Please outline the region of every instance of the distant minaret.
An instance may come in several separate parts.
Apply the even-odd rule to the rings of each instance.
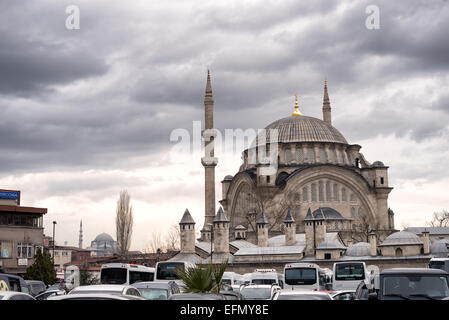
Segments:
[[[331,109],[327,86],[327,81],[325,80],[324,90],[323,105],[323,120],[327,123],[331,125],[332,125],[331,116]]]
[[[83,247],[83,238],[82,223],[82,219],[80,222],[79,240],[79,249],[82,249]]]
[[[214,139],[216,135],[214,131],[213,116],[213,108],[214,104],[211,85],[210,75],[210,71],[208,70],[206,89],[204,102],[205,108],[205,129],[202,134],[203,138],[205,141],[205,156],[200,160],[205,169],[205,220],[203,228],[201,231],[201,239],[204,240],[210,239],[210,231],[215,215],[215,167],[218,162],[218,158],[214,157]]]

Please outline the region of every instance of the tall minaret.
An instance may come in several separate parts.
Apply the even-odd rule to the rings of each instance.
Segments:
[[[327,86],[327,81],[325,80],[324,90],[323,105],[323,120],[327,123],[331,125],[332,125],[331,116],[331,109]]]
[[[79,240],[79,249],[82,249],[83,247],[83,238],[82,223],[82,219],[80,222]]]
[[[211,85],[210,75],[210,71],[208,70],[207,80],[204,103],[205,107],[205,130],[201,133],[205,142],[205,156],[200,160],[205,169],[205,220],[203,228],[201,231],[201,239],[206,240],[210,239],[210,231],[215,215],[215,167],[218,162],[218,158],[214,157],[214,139],[216,135],[213,123],[213,108],[214,104]]]

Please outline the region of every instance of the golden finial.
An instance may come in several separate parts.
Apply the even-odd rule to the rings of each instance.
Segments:
[[[299,112],[298,100],[298,96],[299,95],[295,94],[295,110],[292,114],[292,116],[302,116],[302,113]]]
[[[327,85],[327,79],[325,79],[325,83],[324,83],[326,87]]]

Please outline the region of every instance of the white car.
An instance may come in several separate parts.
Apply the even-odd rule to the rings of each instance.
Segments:
[[[69,294],[65,295],[53,296],[50,297],[46,300],[145,300],[144,298],[136,296],[128,295],[113,294],[95,293],[81,293],[77,294]]]
[[[35,297],[36,300],[47,300],[49,297],[54,296],[60,295],[64,295],[67,293],[63,290],[61,290],[49,289],[41,293],[36,296]]]
[[[79,286],[71,290],[68,295],[81,294],[104,294],[127,295],[141,297],[140,292],[135,287],[128,285],[114,285],[111,284],[107,285],[97,285],[83,286]]]
[[[242,285],[240,289],[240,293],[243,299],[246,300],[272,300],[276,293],[280,291],[281,290],[280,286],[276,285],[277,284],[273,284],[271,285]]]
[[[13,291],[0,291],[0,300],[35,300],[32,296],[26,293]]]
[[[277,292],[274,297],[273,300],[333,300],[329,293],[325,292],[316,291],[310,290],[284,290]]]

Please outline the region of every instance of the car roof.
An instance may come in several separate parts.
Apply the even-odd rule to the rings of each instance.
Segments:
[[[249,285],[242,287],[242,289],[247,288],[265,288],[278,287],[278,285],[260,284],[252,284],[250,285]]]
[[[11,291],[0,291],[0,296],[7,297],[14,295],[21,295],[28,296],[32,297],[32,296],[28,294],[23,292]]]
[[[327,292],[323,292],[310,290],[305,289],[293,290],[283,289],[285,290],[281,290],[279,294],[282,295],[288,295],[286,294],[295,295],[300,295],[304,294],[311,295],[328,295],[328,293]]]
[[[92,299],[92,297],[107,299],[122,300],[140,300],[144,299],[136,296],[123,295],[119,295],[98,293],[96,294],[87,294],[67,295],[62,295],[49,297],[47,300],[66,300],[74,299],[87,298]]]
[[[173,285],[173,283],[171,282],[138,282],[131,285],[137,288],[157,288],[166,289]]]
[[[439,269],[423,268],[394,268],[390,269],[381,270],[380,275],[395,274],[430,274],[443,275],[447,275],[447,272],[443,270]]]
[[[132,286],[127,285],[122,285],[108,284],[106,285],[95,285],[79,286],[73,289],[72,292],[73,290],[80,291],[97,291],[101,290],[110,291],[121,291]]]

